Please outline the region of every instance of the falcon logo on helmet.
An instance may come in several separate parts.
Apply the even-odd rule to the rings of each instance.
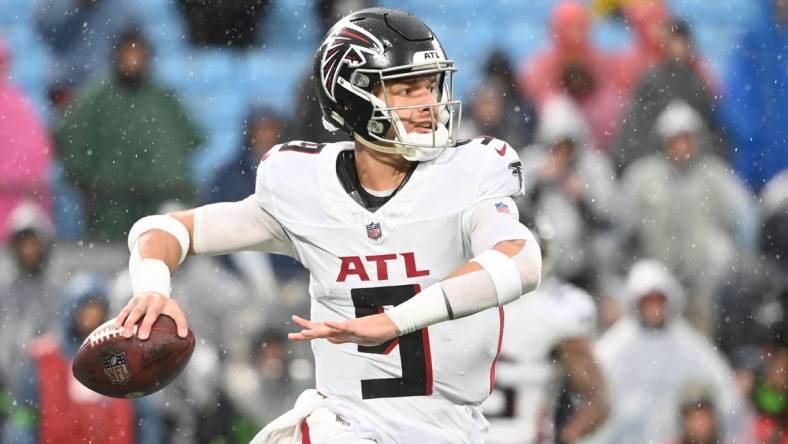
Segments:
[[[313,65],[313,76],[323,116],[324,126],[330,131],[344,130],[358,143],[380,152],[398,154],[411,161],[425,161],[437,157],[444,149],[456,146],[461,113],[461,101],[453,99],[453,74],[456,70],[454,62],[447,59],[438,39],[420,19],[403,11],[390,8],[370,8],[355,12],[335,24],[324,39],[316,54]],[[432,99],[422,104],[399,105],[387,95],[387,85],[421,80],[426,78],[432,86]],[[420,123],[433,130],[429,132],[407,130],[408,116],[418,111],[426,114]]]
[[[356,68],[368,63],[364,53],[369,53],[379,55],[383,53],[383,46],[377,38],[363,29],[348,22],[343,27],[332,33],[327,37],[324,44],[326,48],[323,54],[321,64],[321,78],[324,91],[332,100],[336,100],[334,94],[337,73],[342,64],[346,64],[351,68]]]

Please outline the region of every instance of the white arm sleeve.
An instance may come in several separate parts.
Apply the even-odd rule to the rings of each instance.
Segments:
[[[402,335],[433,324],[470,315],[492,307],[504,305],[535,289],[541,280],[541,256],[540,249],[532,233],[518,221],[516,207],[510,198],[482,201],[469,211],[466,222],[471,230],[468,234],[471,249],[478,254],[471,260],[480,264],[482,269],[450,278],[427,287],[414,298],[390,309],[386,313]],[[519,252],[510,257],[494,249],[495,244],[508,240],[524,240],[525,244]]]
[[[227,202],[205,205],[194,210],[194,220],[193,246],[195,253],[212,255],[229,253],[244,250],[254,250],[297,257],[294,246],[281,224],[268,213],[257,205],[256,199],[254,195],[237,202]]]

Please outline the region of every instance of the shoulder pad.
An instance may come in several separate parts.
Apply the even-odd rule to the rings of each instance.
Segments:
[[[522,163],[516,151],[506,141],[486,136],[463,141],[458,144],[458,149],[472,151],[474,160],[481,176],[477,196],[477,200],[507,196],[516,197],[524,194],[524,183]]]
[[[316,170],[319,164],[320,154],[327,144],[302,141],[291,141],[274,146],[265,153],[257,169],[255,195],[261,208],[276,216],[278,212],[276,206],[277,197],[281,199],[286,195],[295,196],[299,191],[310,187],[312,181],[316,179]]]

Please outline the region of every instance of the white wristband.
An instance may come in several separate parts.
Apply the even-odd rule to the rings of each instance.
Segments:
[[[424,289],[409,300],[386,311],[385,313],[397,327],[401,336],[428,326],[451,319],[448,306],[440,281]]]
[[[171,288],[171,278],[168,266],[162,260],[147,258],[142,260],[135,245],[132,251],[129,262],[129,268],[132,291],[132,295],[137,295],[145,293],[157,293],[170,298]]]
[[[523,293],[523,287],[520,273],[517,267],[507,255],[494,249],[489,249],[470,260],[478,263],[484,270],[488,272],[494,284],[499,305],[503,305],[519,298]]]
[[[171,216],[165,215],[154,215],[141,218],[131,227],[128,237],[128,249],[133,252],[138,239],[141,235],[150,230],[157,229],[164,231],[172,235],[179,243],[181,250],[179,264],[182,263],[188,253],[190,242],[190,237],[187,229],[181,222]]]

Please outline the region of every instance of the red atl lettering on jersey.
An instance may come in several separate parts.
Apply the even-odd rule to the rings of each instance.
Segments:
[[[414,252],[409,252],[405,253],[399,253],[404,258],[407,278],[427,276],[430,274],[429,270],[418,270],[415,261]]]
[[[369,277],[362,262],[360,257],[356,256],[349,256],[345,257],[340,257],[341,261],[341,266],[339,274],[337,278],[337,282],[344,282],[348,275],[357,275],[361,281],[368,281]]]
[[[363,258],[370,267],[374,264],[378,281],[389,280],[389,273],[388,269],[390,261],[397,261],[398,256],[401,257],[405,272],[407,278],[412,278],[430,276],[430,270],[420,270],[416,263],[414,252],[405,252],[398,255],[393,253],[367,256]],[[355,275],[362,281],[370,281],[369,275],[364,262],[360,256],[346,256],[344,257],[338,257],[341,261],[339,273],[337,277],[337,282],[345,282],[349,276]]]
[[[388,280],[388,267],[386,261],[390,260],[394,260],[397,258],[396,254],[384,254],[380,255],[366,256],[365,260],[372,262],[376,262],[377,268],[377,274],[378,280]]]

